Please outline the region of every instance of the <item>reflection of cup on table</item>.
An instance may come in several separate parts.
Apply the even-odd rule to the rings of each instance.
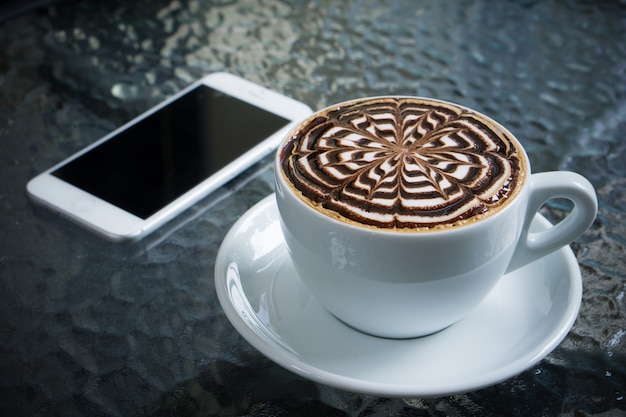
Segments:
[[[384,337],[401,338],[423,336],[440,330],[459,320],[481,302],[505,272],[524,265],[570,243],[586,230],[595,218],[597,203],[593,187],[584,177],[570,172],[531,173],[527,155],[515,137],[498,123],[481,114],[455,104],[415,97],[375,97],[345,102],[322,110],[303,121],[291,131],[277,152],[276,165],[276,193],[282,228],[292,261],[304,284],[325,308],[348,325],[367,333]],[[554,198],[565,198],[574,202],[574,209],[562,222],[544,233],[528,233],[530,223],[543,203]]]

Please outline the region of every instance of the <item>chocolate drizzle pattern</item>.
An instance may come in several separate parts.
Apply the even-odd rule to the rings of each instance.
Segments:
[[[294,189],[301,193],[303,200],[322,212],[349,222],[386,229],[427,229],[453,226],[496,213],[521,187],[526,168],[523,158],[509,134],[485,117],[464,108],[433,100],[403,97],[358,100],[324,110],[293,132],[280,153],[282,172]]]

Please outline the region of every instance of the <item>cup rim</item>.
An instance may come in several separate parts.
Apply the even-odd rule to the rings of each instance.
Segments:
[[[462,230],[478,227],[493,219],[494,220],[508,212],[525,193],[528,187],[532,173],[529,159],[526,151],[517,137],[508,129],[497,121],[483,113],[463,105],[448,101],[421,96],[403,95],[377,95],[347,100],[330,105],[318,110],[296,122],[281,140],[274,156],[275,181],[281,181],[282,188],[286,188],[298,202],[308,210],[321,218],[329,220],[336,224],[356,230],[393,235],[404,235],[409,236],[457,233]],[[389,229],[365,225],[359,225],[324,214],[304,201],[286,178],[282,170],[280,161],[283,148],[295,132],[299,130],[304,123],[331,109],[364,101],[389,98],[406,99],[414,99],[437,103],[460,108],[479,116],[483,121],[500,130],[511,139],[514,145],[522,156],[526,170],[521,187],[504,207],[491,214],[475,220],[449,226],[437,227],[418,230],[409,228],[403,229]]]

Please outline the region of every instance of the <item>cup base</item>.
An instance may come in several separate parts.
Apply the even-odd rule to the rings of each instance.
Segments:
[[[437,330],[415,333],[384,333],[386,332],[379,333],[375,333],[364,330],[354,326],[342,320],[338,317],[329,312],[329,313],[343,325],[361,333],[365,335],[382,339],[395,340],[407,340],[425,338],[435,335],[455,325],[459,321],[463,318],[455,322]]]

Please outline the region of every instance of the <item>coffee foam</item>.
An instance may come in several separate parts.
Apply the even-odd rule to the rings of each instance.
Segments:
[[[384,229],[421,230],[452,227],[478,220],[497,212],[516,195],[524,182],[527,168],[525,157],[515,139],[504,129],[486,117],[459,106],[433,100],[405,97],[387,97],[357,100],[323,110],[310,118],[292,132],[280,152],[281,171],[288,183],[304,201],[326,215],[351,223]]]

